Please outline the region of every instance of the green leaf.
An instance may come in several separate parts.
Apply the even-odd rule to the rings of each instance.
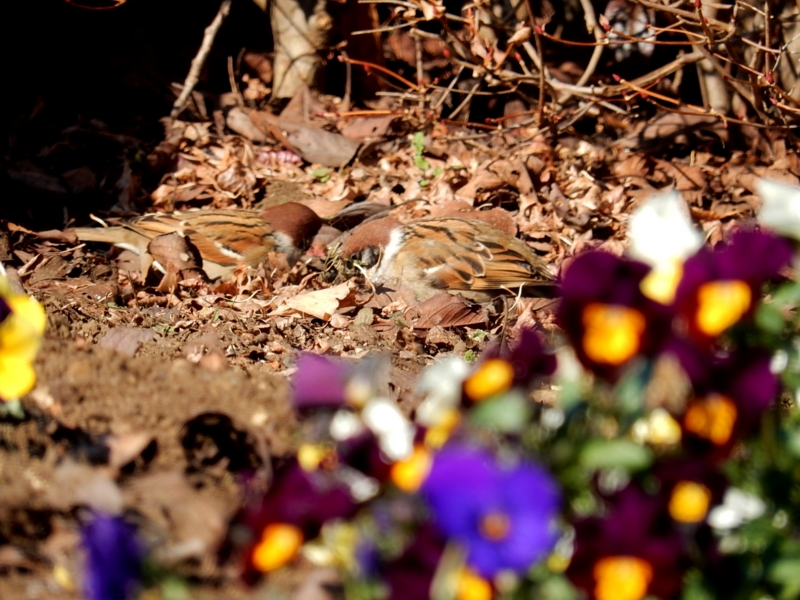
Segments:
[[[781,433],[785,434],[784,446],[789,453],[796,458],[800,459],[800,431],[792,430],[787,430]]]
[[[413,158],[415,166],[420,170],[425,171],[429,169],[430,165],[423,155],[425,149],[424,136],[423,132],[416,132],[412,138],[411,145],[414,152],[414,156]]]
[[[551,574],[535,587],[535,594],[527,597],[534,598],[538,600],[577,600],[581,597],[577,590],[565,576],[561,574]]]
[[[424,136],[423,132],[419,131],[412,136],[411,145],[414,151],[416,157],[421,156],[424,151],[425,147],[424,142]]]
[[[781,285],[773,291],[771,304],[793,308],[800,302],[800,282],[793,281],[785,284]]]
[[[782,591],[778,594],[778,598],[782,600],[791,600],[800,597],[800,577],[797,576],[800,571],[800,558],[796,557],[790,558],[780,558],[770,565],[767,571],[766,576],[767,580],[782,586]]]
[[[686,573],[684,579],[681,600],[714,600],[714,595],[707,589],[701,572],[695,569]]]
[[[421,156],[414,157],[415,166],[420,170],[425,171],[429,169],[430,165],[425,158]]]
[[[621,379],[615,388],[614,392],[617,402],[617,406],[623,410],[626,415],[639,412],[643,406],[646,387],[649,382],[652,372],[652,365],[646,361],[635,361],[626,371]]]
[[[323,168],[317,168],[312,171],[311,175],[320,182],[323,183],[327,182],[331,177],[331,173],[330,169],[322,167]]]
[[[434,168],[432,174],[433,177],[437,177],[443,173],[443,169],[439,166],[438,166]]]
[[[431,184],[430,180],[426,179],[423,179],[419,181],[420,188],[421,187],[427,187]]]
[[[485,400],[474,407],[469,415],[478,425],[493,427],[504,433],[518,433],[524,429],[531,417],[532,409],[530,402],[521,392],[514,390],[499,396]]]
[[[779,335],[783,332],[786,324],[782,311],[776,304],[760,304],[756,311],[754,319],[757,327],[762,330],[772,334]]]
[[[653,457],[649,448],[627,439],[594,439],[587,442],[580,452],[579,461],[585,467],[592,470],[615,468],[620,468],[630,471],[636,471],[644,469],[651,465]]]
[[[4,402],[0,401],[0,417],[21,420],[25,418],[25,411],[20,399],[15,399]]]
[[[193,597],[189,586],[187,582],[175,576],[170,576],[162,581],[160,587],[163,600],[189,600]]]

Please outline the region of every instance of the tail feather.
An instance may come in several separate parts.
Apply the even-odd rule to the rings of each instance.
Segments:
[[[74,234],[80,241],[87,242],[98,242],[111,244],[124,249],[130,250],[138,254],[142,254],[146,252],[150,239],[127,228],[114,226],[105,228],[99,227],[74,228],[66,231]]]

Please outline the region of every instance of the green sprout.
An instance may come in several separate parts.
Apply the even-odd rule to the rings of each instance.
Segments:
[[[424,136],[423,132],[416,132],[413,136],[411,142],[412,149],[414,150],[414,163],[417,168],[423,171],[425,171],[430,168],[430,165],[423,155],[425,149]]]
[[[322,167],[323,168],[318,168],[313,170],[311,174],[315,179],[321,183],[327,182],[331,177],[331,173],[330,169]]]

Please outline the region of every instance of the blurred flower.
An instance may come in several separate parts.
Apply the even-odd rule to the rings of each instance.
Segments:
[[[567,574],[574,584],[586,591],[594,600],[641,600],[650,594],[662,599],[671,598],[681,588],[683,565],[682,536],[673,527],[660,497],[647,494],[634,485],[629,485],[609,501],[608,509],[604,515],[586,518],[575,522],[575,549]]]
[[[331,566],[351,573],[357,568],[359,559],[358,555],[362,542],[362,535],[357,526],[352,523],[342,520],[336,520],[324,524],[317,539],[304,545],[302,549],[303,556],[318,566]]]
[[[770,407],[777,397],[780,389],[780,380],[771,368],[772,356],[765,350],[754,348],[740,349],[723,356],[714,356],[688,345],[672,346],[694,387],[694,398],[689,402],[683,417],[684,430],[689,434],[718,446],[726,446],[732,441],[735,430],[747,431],[758,426],[762,414]]]
[[[417,491],[427,477],[430,471],[432,463],[432,451],[422,444],[417,444],[410,456],[393,464],[390,470],[390,480],[400,489],[408,493],[412,493]]]
[[[463,393],[463,383],[472,368],[462,358],[454,356],[437,361],[422,372],[416,387],[416,392],[424,398],[415,411],[415,421],[426,428],[425,443],[432,448],[439,448],[444,444],[459,424],[462,416],[460,409]]]
[[[43,307],[32,297],[12,293],[5,279],[0,276],[0,401],[17,399],[31,390],[35,383],[35,373],[32,364],[38,352],[45,327],[46,317]]]
[[[675,190],[652,195],[632,213],[627,231],[630,242],[628,253],[632,258],[650,265],[653,270],[642,280],[641,289],[645,295],[664,304],[670,304],[674,298],[677,287],[682,275],[682,263],[703,245],[703,236],[694,226],[685,202],[679,193]]]
[[[355,366],[342,360],[337,360],[309,353],[302,353],[296,362],[297,371],[293,378],[293,397],[295,406],[301,409],[321,407],[337,407],[346,403],[345,393],[347,384],[354,372]]]
[[[681,429],[680,425],[667,410],[659,407],[654,409],[647,415],[637,420],[633,425],[631,429],[631,434],[634,440],[640,443],[646,443],[655,446],[670,446],[679,443],[681,439]]]
[[[415,428],[400,410],[395,402],[380,396],[376,380],[381,378],[381,372],[386,358],[381,356],[364,359],[357,365],[312,354],[304,354],[297,360],[297,371],[294,377],[294,404],[301,409],[347,406],[337,412],[330,424],[331,437],[340,442],[362,434],[365,426],[376,436],[381,450],[391,462],[407,457],[412,451]]]
[[[671,491],[668,509],[669,514],[675,520],[682,523],[692,524],[702,522],[706,517],[710,507],[712,496],[711,491],[701,483],[685,480],[677,482]]]
[[[675,522],[687,525],[697,525],[705,521],[712,507],[720,503],[724,492],[728,484],[726,479],[711,462],[695,459],[676,459],[662,461],[651,471],[660,483],[660,496],[666,503],[666,511]]]
[[[390,587],[389,600],[429,600],[431,596],[431,586],[445,548],[445,542],[437,530],[429,524],[423,524],[417,529],[413,540],[402,553],[400,557],[380,567],[380,571],[384,582]]]
[[[511,389],[514,379],[514,368],[509,361],[498,358],[491,358],[481,363],[475,373],[464,381],[464,391],[467,397],[473,401],[479,402],[503,393]]]
[[[464,382],[465,393],[472,401],[479,401],[504,392],[514,386],[525,387],[529,385],[537,378],[552,375],[556,369],[556,356],[547,351],[540,337],[534,330],[522,329],[512,347],[508,348],[497,345],[489,348],[485,351],[476,371]]]
[[[735,529],[744,523],[757,519],[766,512],[766,504],[759,497],[736,488],[729,488],[725,493],[722,504],[713,508],[708,516],[708,522],[714,529],[723,530]]]
[[[374,398],[365,404],[361,413],[362,419],[367,427],[375,434],[379,441],[379,446],[381,450],[391,462],[406,458],[412,453],[415,430],[413,425],[400,410],[396,402],[385,398]]]
[[[505,569],[522,572],[551,550],[557,538],[555,523],[560,501],[557,485],[548,473],[534,464],[522,461],[507,467],[498,463],[488,451],[474,447],[453,445],[446,446],[435,456],[430,474],[423,484],[422,490],[432,509],[436,523],[445,534],[463,546],[467,554],[467,564],[483,577],[490,577]]]
[[[245,549],[246,566],[243,576],[247,583],[256,583],[260,574],[279,568],[292,560],[304,542],[317,536],[323,524],[333,519],[350,517],[358,507],[347,486],[336,478],[335,473],[325,470],[305,471],[296,461],[291,461],[275,471],[273,483],[264,496],[246,506],[235,518],[229,534],[231,544]]]
[[[651,269],[647,265],[602,252],[589,252],[577,257],[566,270],[561,286],[562,298],[558,314],[560,321],[571,341],[581,362],[596,373],[610,379],[616,378],[627,362],[639,354],[649,355],[655,352],[668,333],[671,313],[667,307],[645,296],[641,290],[642,282]]]
[[[675,301],[677,309],[683,317],[683,327],[691,338],[703,340],[713,339],[752,313],[761,293],[761,287],[769,280],[777,276],[782,268],[790,263],[792,256],[792,247],[786,240],[764,233],[752,231],[741,231],[734,234],[728,244],[721,244],[712,249],[704,248],[685,262],[683,276],[677,290]]]
[[[800,241],[800,187],[768,179],[758,179],[756,183],[756,190],[764,201],[758,213],[758,222],[769,228],[777,233]]]
[[[135,528],[119,517],[94,512],[90,521],[81,530],[82,543],[87,553],[86,592],[89,600],[125,600],[134,596],[138,588],[142,573],[143,550],[136,538]]]
[[[454,596],[455,600],[491,600],[494,596],[494,591],[491,583],[470,569],[462,567],[456,575],[455,590]]]

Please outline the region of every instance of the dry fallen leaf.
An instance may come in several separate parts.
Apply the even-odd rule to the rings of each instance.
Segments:
[[[299,294],[287,299],[284,304],[272,313],[273,317],[293,312],[297,312],[328,321],[336,310],[343,305],[345,300],[352,300],[356,286],[353,280],[328,288]]]
[[[416,306],[411,307],[404,315],[412,324],[415,329],[430,329],[434,327],[444,328],[482,324],[486,322],[486,315],[479,305],[469,304],[462,297],[442,292]]]
[[[157,339],[156,333],[149,329],[119,327],[110,329],[98,340],[97,345],[99,347],[111,349],[127,356],[134,356],[136,352],[143,343]]]

